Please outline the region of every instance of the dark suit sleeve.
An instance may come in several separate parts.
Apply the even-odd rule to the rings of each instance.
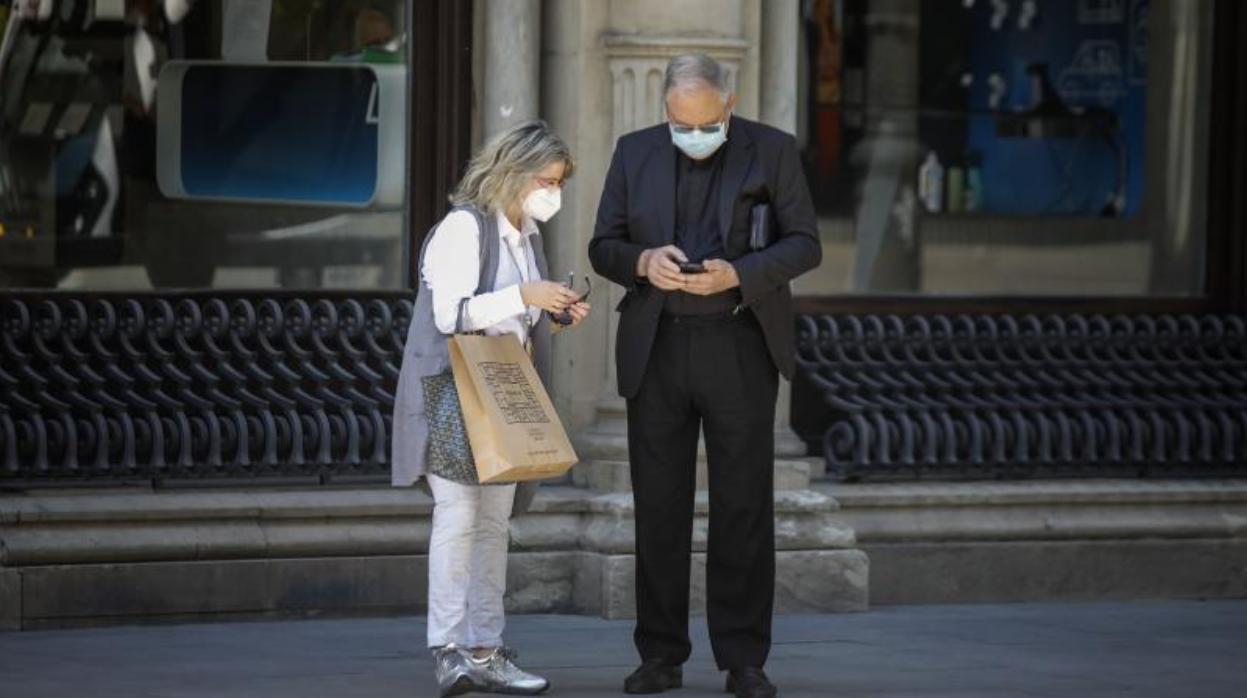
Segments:
[[[636,267],[638,259],[645,247],[632,241],[628,225],[628,195],[622,144],[616,147],[605,181],[597,213],[594,234],[589,244],[589,258],[595,271],[604,277],[631,290],[635,289],[639,281],[636,275]]]
[[[775,243],[763,250],[746,254],[732,262],[740,279],[742,298],[746,305],[786,284],[794,278],[817,267],[821,263],[822,251],[818,236],[817,221],[807,183],[801,168],[794,137],[785,136],[781,142],[776,170],[772,205],[779,236]]]

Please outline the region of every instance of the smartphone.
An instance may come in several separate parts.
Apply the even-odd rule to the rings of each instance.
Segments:
[[[700,274],[706,272],[705,266],[701,263],[680,262],[679,265],[680,272],[686,274]]]

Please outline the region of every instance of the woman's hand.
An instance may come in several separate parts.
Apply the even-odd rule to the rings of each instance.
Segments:
[[[575,291],[555,282],[549,281],[538,281],[520,284],[521,297],[525,305],[534,306],[551,313],[560,313],[575,305],[579,296]]]
[[[588,317],[591,310],[591,305],[587,302],[581,301],[569,306],[568,311],[573,321],[567,327],[571,328],[575,327]]]

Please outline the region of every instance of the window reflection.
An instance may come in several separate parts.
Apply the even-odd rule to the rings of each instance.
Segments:
[[[1157,4],[1142,0],[967,1],[963,0],[808,0],[803,3],[805,121],[801,126],[809,178],[819,212],[825,262],[821,270],[798,281],[797,293],[926,293],[1043,295],[1188,294],[1200,292],[1203,280],[1205,140],[1209,91],[1212,0]]]
[[[49,16],[18,11],[12,3],[0,2],[4,41],[0,61],[0,285],[97,289],[165,287],[400,287],[406,182],[406,3],[401,0],[193,0],[189,2],[61,0]]]

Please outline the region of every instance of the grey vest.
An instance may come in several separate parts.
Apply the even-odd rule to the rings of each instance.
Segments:
[[[434,234],[429,231],[416,264],[418,290],[406,339],[403,358],[394,401],[391,460],[393,486],[410,486],[424,479],[429,425],[425,414],[422,378],[450,371],[448,336],[440,332],[435,323],[431,291],[420,272],[426,248]],[[501,250],[497,220],[494,215],[484,214],[473,207],[462,206],[455,209],[472,212],[480,232],[480,264],[476,295],[493,291]],[[543,382],[549,385],[551,328],[548,316],[543,313],[533,332],[534,365]],[[524,513],[535,494],[536,482],[519,484],[512,515]],[[541,278],[549,277],[541,235],[530,237],[530,250]]]

